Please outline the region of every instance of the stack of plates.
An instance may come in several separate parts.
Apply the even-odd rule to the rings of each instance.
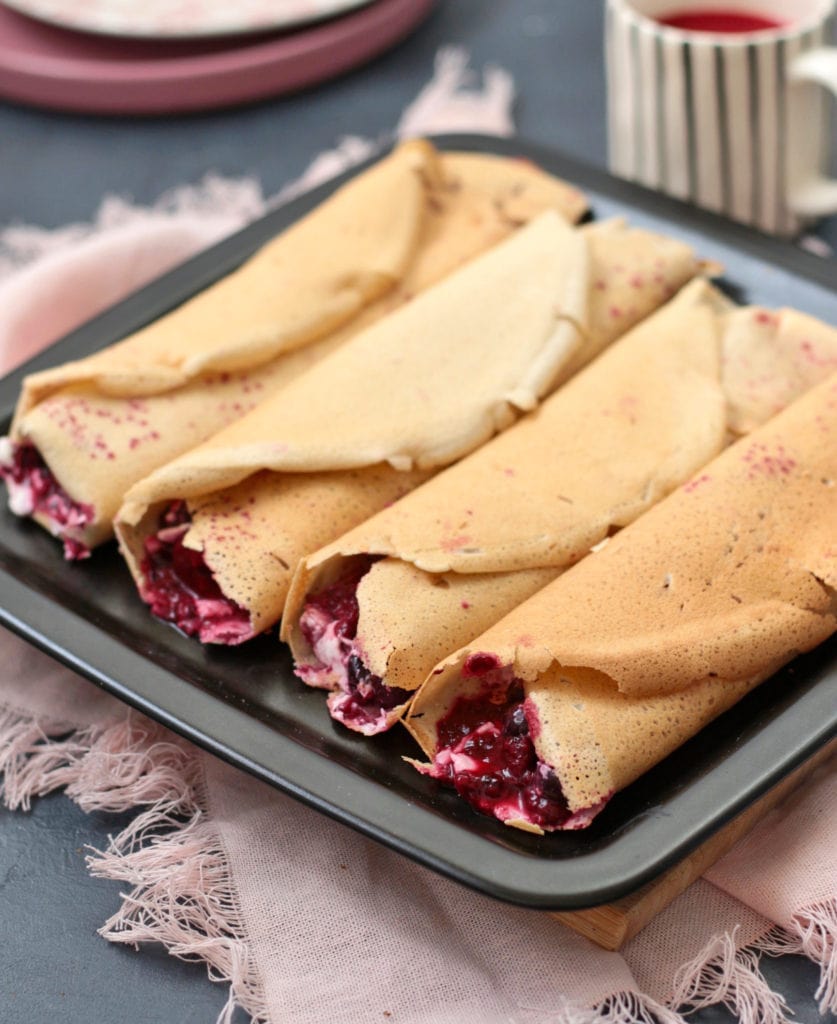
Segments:
[[[399,42],[428,15],[436,0],[168,0],[2,0],[0,7],[0,95],[13,100],[64,110],[100,113],[145,114],[174,113],[232,105],[300,89],[345,72]]]

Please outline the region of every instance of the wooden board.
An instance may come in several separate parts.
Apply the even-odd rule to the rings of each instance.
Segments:
[[[558,912],[551,915],[605,949],[616,950],[634,936],[694,881],[719,859],[763,817],[810,776],[813,771],[837,752],[837,739],[826,746],[685,858],[657,879],[645,885],[635,893],[609,904],[573,912]]]

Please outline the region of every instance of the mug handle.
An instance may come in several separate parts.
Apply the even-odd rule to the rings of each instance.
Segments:
[[[820,85],[837,96],[837,47],[823,47],[801,54],[792,61],[789,68],[789,83],[795,89],[811,84]],[[819,217],[837,213],[837,180],[821,175],[813,175],[795,185],[789,196],[789,205],[794,212],[805,217]]]

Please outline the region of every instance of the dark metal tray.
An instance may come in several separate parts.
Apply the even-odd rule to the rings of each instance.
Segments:
[[[511,829],[469,810],[456,796],[407,767],[400,755],[418,752],[403,729],[371,741],[350,733],[330,721],[322,694],[305,687],[291,675],[289,653],[272,635],[235,650],[207,649],[148,616],[112,543],[75,566],[62,562],[60,548],[43,530],[0,510],[0,621],[94,682],[230,762],[421,863],[499,899],[542,909],[572,909],[603,903],[627,894],[669,867],[811,755],[837,733],[837,644],[831,642],[787,667],[625,791],[618,793],[588,831],[539,837]],[[536,145],[477,136],[447,136],[441,147],[496,152],[528,158],[588,191],[595,217],[619,216],[690,241],[702,255],[725,265],[729,289],[742,301],[794,306],[837,325],[837,265],[629,184]],[[306,212],[334,188],[337,181],[288,204],[164,276],[79,329],[0,382],[0,418],[6,431],[24,373],[85,355],[151,321],[235,267],[258,246]]]

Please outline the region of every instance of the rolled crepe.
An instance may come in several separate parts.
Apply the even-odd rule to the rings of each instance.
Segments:
[[[618,529],[629,524],[720,452],[731,437],[752,429],[837,366],[837,330],[789,309],[776,314],[754,307],[738,309],[701,278],[620,341],[529,416],[496,439],[330,545],[303,559],[296,573],[283,617],[282,636],[291,646],[297,673],[306,683],[332,691],[327,701],[333,718],[369,735],[391,727],[405,712],[414,693],[437,663],[484,631]]]
[[[27,377],[9,441],[0,448],[0,472],[6,477],[12,511],[31,516],[64,540],[67,557],[80,557],[112,535],[112,519],[131,485],[243,415],[267,395],[292,380],[359,331],[505,237],[544,209],[554,209],[573,221],[587,205],[581,193],[527,164],[499,157],[455,153],[440,155],[425,141],[403,144],[389,157],[362,174],[256,254],[237,271],[135,335],[88,358]]]
[[[406,724],[432,762],[422,770],[452,784],[476,807],[511,824],[536,831],[586,826],[611,797],[795,656],[825,641],[837,628],[837,518],[834,513],[837,460],[837,375],[832,375],[784,411],[728,449],[666,499],[435,669],[416,696]]]
[[[133,488],[119,517],[118,534],[141,593],[154,612],[209,642],[239,642],[273,625],[281,616],[293,568],[301,557],[361,522],[431,475],[508,426],[520,410],[529,410],[577,364],[589,358],[620,333],[623,324],[650,311],[697,270],[695,258],[688,246],[613,223],[577,232],[555,215],[546,213],[505,242],[351,341],[333,356],[238,423]]]

